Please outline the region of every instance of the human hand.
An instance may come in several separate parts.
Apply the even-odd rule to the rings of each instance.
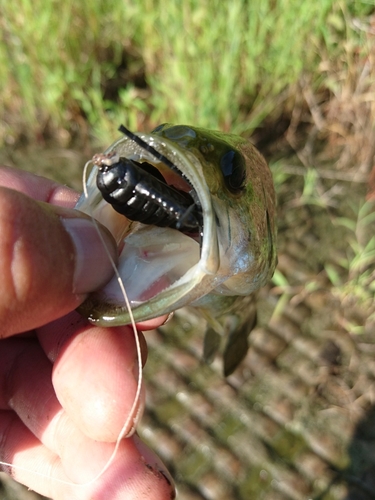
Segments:
[[[122,440],[112,463],[104,473],[100,474],[107,464],[122,428],[132,407],[137,388],[138,366],[134,335],[130,327],[102,328],[92,326],[74,311],[88,293],[104,284],[112,274],[112,269],[101,241],[91,220],[71,209],[78,197],[74,192],[49,180],[4,167],[0,169],[0,455],[0,467],[18,481],[41,494],[56,500],[100,500],[135,499],[162,500],[174,498],[174,488],[162,463],[136,436]],[[116,259],[116,249],[109,232],[100,228],[112,256]],[[166,318],[160,318],[138,326],[148,330],[162,324]],[[147,356],[144,337],[140,334],[143,356]],[[143,391],[138,410],[143,413]]]

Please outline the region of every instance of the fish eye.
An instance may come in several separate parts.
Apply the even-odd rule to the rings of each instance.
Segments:
[[[221,158],[220,163],[220,167],[224,177],[224,180],[228,189],[233,192],[243,189],[246,175],[246,168],[245,161],[243,157],[238,151],[234,150],[228,150]]]

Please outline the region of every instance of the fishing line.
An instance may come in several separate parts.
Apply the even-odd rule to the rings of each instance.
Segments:
[[[29,472],[38,476],[45,477],[52,481],[71,486],[80,487],[85,487],[97,481],[109,468],[115,459],[122,439],[130,437],[135,431],[140,409],[137,410],[141,395],[143,377],[142,364],[142,355],[139,335],[131,308],[131,305],[125,287],[114,260],[107,246],[96,219],[92,216],[92,220],[113,269],[127,309],[129,313],[136,346],[138,370],[137,390],[131,408],[119,434],[112,452],[107,462],[99,473],[92,480],[82,483],[76,483],[49,476],[41,472],[31,470],[25,467],[5,462],[0,461],[0,465],[21,471]],[[87,171],[90,164],[94,162],[90,159],[85,165],[83,171],[83,191],[85,199],[88,199],[87,180]]]
[[[129,299],[122,279],[120,275],[115,262],[108,248],[100,230],[97,222],[95,218],[92,218],[94,224],[105,250],[114,272],[124,300],[127,309],[129,313],[132,328],[136,345],[137,359],[139,369],[138,370],[137,390],[133,402],[132,406],[125,421],[117,439],[116,443],[111,455],[103,469],[91,480],[85,483],[78,483],[77,486],[85,486],[91,484],[100,478],[108,469],[113,462],[116,456],[122,439],[130,437],[135,432],[137,418],[138,420],[139,410],[137,410],[141,394],[143,376],[142,365],[142,355],[139,334],[137,330]],[[93,160],[89,160],[85,165],[83,172],[83,192],[86,199],[88,198],[87,183],[86,185],[88,167]],[[133,419],[133,423],[128,431],[128,429]],[[70,484],[74,485],[77,483],[72,483]]]

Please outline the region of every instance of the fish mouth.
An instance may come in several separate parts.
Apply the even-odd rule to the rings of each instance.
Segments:
[[[193,194],[200,206],[202,219],[202,234],[181,231],[170,227],[160,227],[131,220],[118,213],[104,199],[97,186],[98,165],[94,165],[87,182],[87,196],[82,194],[75,208],[91,216],[108,228],[114,237],[119,249],[119,256],[116,273],[105,287],[91,294],[78,310],[93,323],[105,326],[116,326],[130,323],[132,315],[136,321],[142,321],[156,317],[182,307],[206,294],[213,288],[210,284],[218,270],[220,263],[216,223],[210,194],[199,159],[188,150],[163,137],[152,134],[134,134],[170,161],[177,168],[173,170],[160,159],[128,137],[123,137],[112,145],[103,155],[115,155],[138,163],[141,167],[157,169],[167,185],[179,191]],[[123,292],[120,287],[118,277],[120,277],[131,306],[131,314],[127,309]]]

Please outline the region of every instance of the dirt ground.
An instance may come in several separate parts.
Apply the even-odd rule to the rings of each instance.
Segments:
[[[309,178],[304,155],[284,157],[276,162],[273,169],[278,193],[279,263],[274,282],[261,291],[259,302],[259,324],[250,337],[250,350],[242,366],[226,380],[222,377],[219,359],[210,366],[202,365],[202,325],[187,314],[175,316],[162,330],[148,333],[149,357],[145,372],[148,393],[146,411],[139,433],[164,460],[176,480],[180,500],[364,500],[375,499],[375,348],[373,304],[358,284],[373,263],[364,262],[359,272],[347,271],[343,263],[353,263],[350,242],[371,238],[374,228],[373,223],[351,229],[340,223],[345,219],[356,220],[355,209],[363,205],[368,192],[369,164],[364,169],[355,162],[338,165],[346,148],[341,145],[340,154],[327,154],[327,143],[324,152],[313,157],[313,175]],[[80,171],[87,155],[60,151],[45,152],[47,159],[41,161],[41,152],[28,151],[27,156],[3,151],[0,155],[1,162],[26,168],[36,163],[54,166],[47,174],[64,181],[73,172]],[[40,497],[1,476],[0,500],[35,500]],[[74,186],[79,187],[79,176],[75,176]],[[264,148],[267,155],[274,155],[274,151]],[[369,214],[374,211],[374,205],[368,205]]]
[[[293,177],[279,188],[279,270],[287,285],[272,285],[262,290],[259,303],[259,326],[250,336],[251,349],[242,367],[226,380],[221,379],[219,362],[208,368],[200,363],[201,337],[195,333],[199,327],[187,318],[179,318],[149,338],[150,358],[146,371],[150,391],[147,410],[140,433],[157,449],[174,474],[180,487],[180,498],[184,500],[264,499],[303,500],[360,500],[375,498],[375,447],[374,336],[373,303],[364,306],[350,290],[333,287],[324,266],[336,260],[347,247],[349,236],[334,224],[340,210],[300,203],[301,180]],[[358,201],[365,196],[364,185],[345,182],[340,197]],[[354,332],[358,326],[362,327],[360,335]]]

